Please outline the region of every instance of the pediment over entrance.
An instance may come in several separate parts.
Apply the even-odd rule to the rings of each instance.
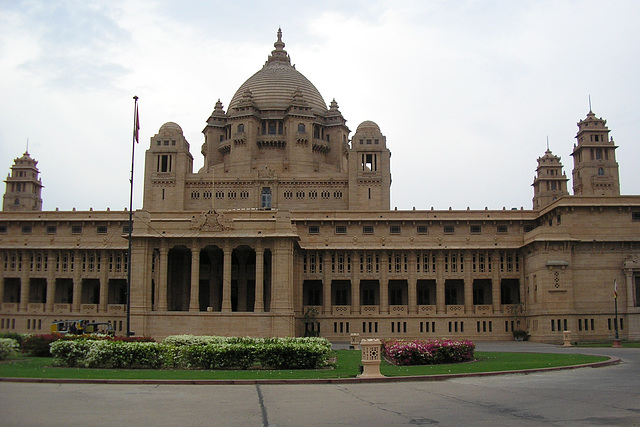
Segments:
[[[194,217],[191,222],[190,229],[202,231],[224,231],[233,229],[231,223],[226,219],[224,214],[212,209],[202,213]]]

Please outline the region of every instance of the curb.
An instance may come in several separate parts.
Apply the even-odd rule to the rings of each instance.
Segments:
[[[266,379],[244,380],[170,380],[136,379],[132,380],[120,379],[76,379],[34,378],[16,378],[6,377],[0,378],[0,382],[27,383],[76,384],[110,384],[133,385],[282,385],[305,384],[349,384],[372,383],[408,382],[427,381],[442,381],[459,378],[492,376],[512,374],[526,374],[584,368],[588,367],[595,368],[617,365],[622,361],[614,356],[605,361],[578,365],[509,371],[499,371],[472,373],[390,377],[372,378],[338,378],[316,379]]]

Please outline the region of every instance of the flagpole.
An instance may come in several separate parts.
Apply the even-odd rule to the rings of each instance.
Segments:
[[[134,169],[134,162],[135,146],[138,141],[139,120],[138,119],[138,97],[134,95],[134,111],[133,130],[132,145],[131,164],[130,187],[129,214],[128,239],[127,275],[127,286],[126,309],[126,336],[128,337],[133,335],[130,325],[130,318],[131,312],[130,308],[131,298],[131,292],[132,240],[133,218],[133,203]]]

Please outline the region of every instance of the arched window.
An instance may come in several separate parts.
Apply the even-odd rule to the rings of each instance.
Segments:
[[[598,170],[598,175],[600,176],[604,176],[605,174],[605,172],[603,168],[601,166]]]
[[[298,131],[299,133],[303,133],[306,132],[306,127],[304,123],[299,123],[298,126]]]
[[[244,124],[238,124],[237,128],[237,132],[240,133],[244,133]]]

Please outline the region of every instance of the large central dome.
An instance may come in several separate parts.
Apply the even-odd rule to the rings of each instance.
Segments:
[[[277,35],[277,40],[274,44],[275,47],[262,69],[256,73],[243,83],[233,97],[229,105],[228,112],[232,116],[234,108],[238,106],[244,98],[250,96],[253,103],[259,110],[284,110],[290,106],[296,92],[296,97],[302,96],[302,100],[306,102],[313,113],[324,115],[327,111],[327,107],[322,96],[311,82],[291,65],[290,57],[284,49],[285,44],[282,40],[282,33],[279,28]]]

